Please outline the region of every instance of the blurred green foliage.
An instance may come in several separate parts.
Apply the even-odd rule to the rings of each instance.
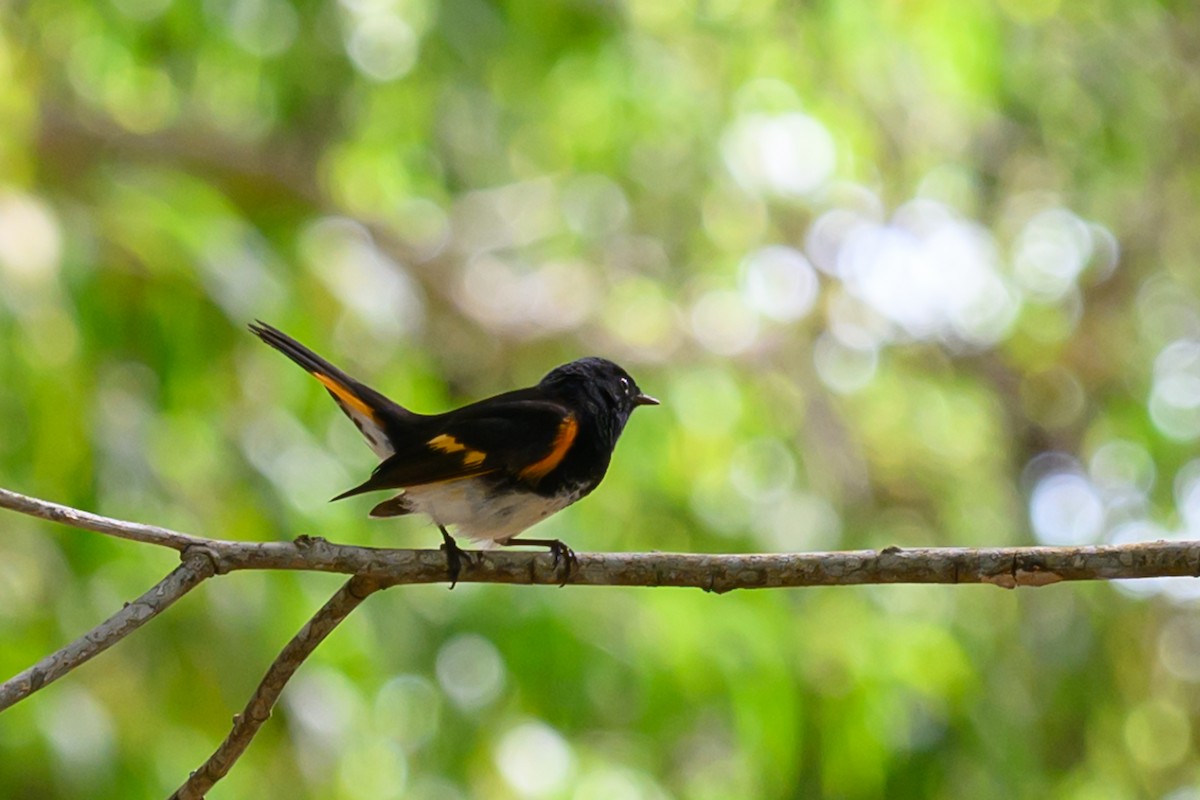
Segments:
[[[244,331],[255,316],[276,324],[406,405],[429,412],[535,380],[554,365],[591,352],[617,359],[665,404],[634,418],[601,489],[537,530],[583,549],[730,551],[1117,541],[1190,535],[1200,524],[1200,301],[1198,7],[1185,3],[948,2],[791,4],[761,0],[583,2],[179,0],[21,1],[0,5],[0,476],[5,487],[113,515],[222,538],[269,539],[308,534],[369,545],[435,546],[438,536],[420,520],[367,521],[368,500],[323,502],[364,477],[374,460],[317,384]],[[1190,581],[1002,592],[990,587],[875,587],[706,596],[697,592],[461,586],[398,588],[371,599],[303,667],[272,720],[213,798],[1058,798],[1197,797],[1200,630]],[[338,585],[331,575],[241,574],[215,579],[116,648],[0,717],[0,796],[163,797],[212,750],[279,648]],[[5,515],[0,553],[0,672],[9,676],[83,632],[167,573],[171,554]]]

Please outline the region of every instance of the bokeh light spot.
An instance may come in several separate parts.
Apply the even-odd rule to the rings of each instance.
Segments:
[[[402,77],[412,69],[418,58],[418,37],[406,21],[391,13],[374,13],[358,19],[347,35],[346,50],[356,69],[369,78],[376,81],[389,81]]]
[[[505,668],[500,653],[489,640],[476,634],[460,634],[446,642],[439,651],[436,660],[436,674],[441,687],[456,705],[465,710],[481,708],[494,702],[503,689],[505,682]]]
[[[542,722],[530,721],[518,725],[505,733],[496,745],[493,755],[494,762],[508,786],[521,797],[538,798],[550,796],[562,790],[573,772],[575,759],[569,744],[559,732]]]
[[[751,113],[736,119],[722,138],[721,149],[727,167],[740,185],[752,192],[799,198],[808,196],[824,186],[833,174],[837,155],[833,137],[822,123],[804,113],[793,112],[780,114]]]
[[[870,225],[877,224],[878,220],[866,219],[853,209],[838,207],[822,213],[810,226],[806,235],[805,248],[813,264],[824,273],[840,277],[839,253],[842,247],[859,229]]]
[[[413,197],[405,200],[398,205],[391,223],[392,227],[404,240],[407,245],[416,251],[415,255],[418,260],[431,258],[441,253],[450,241],[450,226],[448,216],[438,204],[426,198]]]
[[[67,685],[57,693],[46,698],[38,708],[38,723],[52,746],[62,768],[74,773],[91,774],[103,774],[109,767],[115,748],[113,723],[107,710],[85,689]]]
[[[783,496],[774,499],[754,515],[759,522],[753,528],[766,546],[781,552],[812,551],[829,550],[837,547],[841,539],[842,521],[836,509],[821,495],[809,492],[789,492]]]
[[[837,250],[836,271],[849,290],[914,338],[952,338],[980,344],[990,344],[1005,337],[1016,317],[1020,301],[1000,274],[998,254],[990,233],[977,224],[961,220],[949,208],[930,200],[914,200],[897,210],[891,223],[849,226],[843,221],[842,243]],[[821,260],[828,261],[831,257],[824,253]]]
[[[441,713],[441,697],[436,686],[425,677],[414,675],[403,675],[390,679],[377,693],[374,705],[374,728],[394,739],[407,749],[413,749],[432,739],[439,729]]]
[[[1200,459],[1188,462],[1180,469],[1176,476],[1174,485],[1176,506],[1190,536],[1200,536]]]
[[[349,308],[368,324],[379,338],[392,340],[418,331],[424,322],[424,299],[422,291],[404,267],[380,250],[362,224],[340,217],[325,217],[310,224],[301,236],[300,248],[311,271]]]
[[[596,237],[608,235],[620,229],[629,216],[629,204],[622,189],[611,179],[603,175],[589,174],[574,178],[563,187],[561,200],[564,217],[568,226],[577,233]]]
[[[665,358],[676,349],[684,335],[679,324],[680,313],[659,282],[639,276],[620,281],[609,291],[602,314],[606,331],[612,336],[643,358]]]
[[[0,268],[7,277],[23,285],[34,285],[46,282],[57,274],[62,251],[62,232],[56,215],[47,204],[33,196],[15,192],[0,193]]]
[[[1035,298],[1050,301],[1059,299],[1073,288],[1092,255],[1092,241],[1090,227],[1075,214],[1065,209],[1055,208],[1040,213],[1030,219],[1020,233],[1014,246],[1013,265],[1014,275],[1021,286]]]
[[[247,52],[258,57],[270,57],[278,55],[290,47],[299,31],[299,22],[296,10],[285,0],[231,0],[226,11],[228,24],[232,38]]]
[[[1098,492],[1086,477],[1075,472],[1050,473],[1037,483],[1030,500],[1030,515],[1034,534],[1040,543],[1050,545],[1077,546],[1097,542],[1102,534],[1106,511]]]
[[[592,314],[598,294],[594,276],[584,263],[576,261],[549,261],[536,266],[492,254],[481,254],[471,259],[462,273],[455,296],[463,310],[491,328],[516,335],[543,336],[578,327]]]
[[[731,356],[744,352],[754,346],[759,334],[759,323],[757,317],[746,304],[741,294],[730,290],[712,290],[702,295],[692,307],[691,319],[693,334],[699,343],[717,355]]]
[[[1085,409],[1087,400],[1082,382],[1070,371],[1062,367],[1055,366],[1045,370],[1028,374],[1022,380],[1020,387],[1021,406],[1028,417],[1045,429],[1051,430],[1064,428],[1076,422]]]
[[[408,779],[408,760],[404,752],[393,742],[385,740],[368,740],[357,742],[355,747],[347,749],[339,762],[337,771],[338,797],[354,800],[397,800],[405,796]]]
[[[1131,492],[1141,494],[1149,492],[1155,482],[1156,468],[1153,458],[1144,446],[1128,440],[1116,439],[1104,443],[1095,451],[1089,462],[1089,474],[1097,486],[1107,494]]]
[[[818,376],[824,385],[840,394],[851,394],[862,389],[872,381],[878,368],[878,348],[864,335],[852,336],[852,341],[846,341],[849,330],[840,330],[837,336],[829,332],[822,333],[815,344],[813,352],[814,365]]]
[[[1189,682],[1200,682],[1200,620],[1190,614],[1173,617],[1162,627],[1158,637],[1158,649],[1161,662],[1174,677]]]
[[[571,800],[668,800],[669,795],[654,784],[652,778],[648,775],[630,768],[606,765],[588,771],[578,778],[575,789],[571,796]]]
[[[807,315],[816,301],[819,285],[815,271],[803,254],[793,248],[782,246],[770,246],[751,253],[741,263],[741,287],[748,305],[766,316],[781,322],[792,322]]]
[[[1190,441],[1200,437],[1200,343],[1192,338],[1173,342],[1166,346],[1155,360],[1153,381],[1149,403],[1150,416],[1155,425],[1166,435],[1179,441]]]
[[[733,453],[730,460],[730,480],[735,489],[750,501],[767,502],[780,498],[793,484],[796,474],[796,464],[794,456],[788,447],[777,439],[761,438],[744,444]]]
[[[1165,769],[1179,764],[1187,754],[1190,746],[1191,728],[1186,712],[1175,704],[1156,698],[1134,707],[1127,716],[1124,728],[1124,736],[1127,750],[1140,765],[1153,769]]]
[[[317,667],[295,677],[294,691],[284,695],[289,713],[289,721],[300,735],[313,742],[316,749],[338,751],[352,747],[352,731],[358,727],[364,715],[365,705],[358,687],[341,671],[328,667]]]

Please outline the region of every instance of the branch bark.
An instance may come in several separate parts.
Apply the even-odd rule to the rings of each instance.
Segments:
[[[0,712],[59,678],[104,651],[160,613],[189,591],[215,573],[215,563],[200,552],[188,557],[162,580],[136,600],[126,604],[122,609],[81,637],[0,685]]]
[[[35,498],[0,488],[0,508],[5,508],[39,518],[60,523],[72,527],[130,540],[169,547],[181,551],[192,545],[203,544],[210,540],[159,527],[109,518],[63,505]]]
[[[0,686],[0,712],[112,645],[211,576],[239,570],[308,570],[354,575],[282,650],[218,749],[175,793],[173,798],[196,800],[227,773],[261,727],[290,677],[328,634],[371,593],[392,585],[442,582],[447,579],[445,555],[439,550],[382,549],[333,544],[321,538],[301,537],[292,542],[239,542],[194,536],[158,527],[116,520],[0,489],[0,507],[78,528],[177,550],[184,563],[140,598],[88,633]],[[778,554],[581,553],[567,583],[596,586],[692,587],[718,593],[738,589],[897,583],[988,583],[1006,588],[1042,586],[1058,582],[1200,575],[1200,541],[1163,541],[1080,547],[926,548]],[[465,563],[458,582],[558,585],[561,581],[550,554],[487,550]]]
[[[342,586],[287,644],[270,667],[242,712],[235,716],[232,731],[211,756],[171,795],[171,800],[202,800],[206,792],[227,773],[244,752],[264,722],[270,717],[272,709],[289,679],[326,636],[371,594],[385,586],[374,579],[355,576]]]
[[[1200,541],[1162,541],[1077,547],[919,548],[800,553],[744,554],[637,553],[581,553],[567,583],[592,586],[691,587],[719,593],[739,589],[898,583],[936,584],[987,583],[1007,588],[1045,585],[1062,581],[1101,580],[1200,575]],[[216,574],[242,570],[306,570],[369,576],[393,585],[434,583],[446,581],[446,558],[440,550],[383,549],[335,544],[320,538],[301,537],[292,542],[240,542],[199,537],[165,529],[107,518],[0,489],[0,506],[83,529],[180,550],[186,556],[200,551],[214,562]],[[558,585],[561,581],[549,554],[504,550],[483,550],[465,566],[458,582]]]

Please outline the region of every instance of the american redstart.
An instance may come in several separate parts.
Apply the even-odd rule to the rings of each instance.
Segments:
[[[516,538],[522,531],[589,494],[603,479],[618,439],[633,410],[640,405],[657,405],[659,401],[643,393],[628,373],[610,360],[593,357],[580,359],[553,369],[535,386],[503,393],[441,414],[416,414],[354,379],[286,334],[260,321],[249,330],[316,377],[363,434],[372,450],[383,460],[364,483],[333,498],[337,500],[367,492],[401,489],[399,494],[376,505],[370,513],[374,518],[426,513],[442,533],[452,587],[467,556],[446,529],[452,524],[461,536],[502,545],[535,545],[549,548],[564,583],[576,558],[572,550],[559,540]]]

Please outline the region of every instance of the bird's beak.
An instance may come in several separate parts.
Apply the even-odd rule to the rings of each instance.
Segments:
[[[660,405],[660,401],[655,398],[640,392],[634,399],[634,405],[637,406],[648,405],[652,406],[656,405]]]

